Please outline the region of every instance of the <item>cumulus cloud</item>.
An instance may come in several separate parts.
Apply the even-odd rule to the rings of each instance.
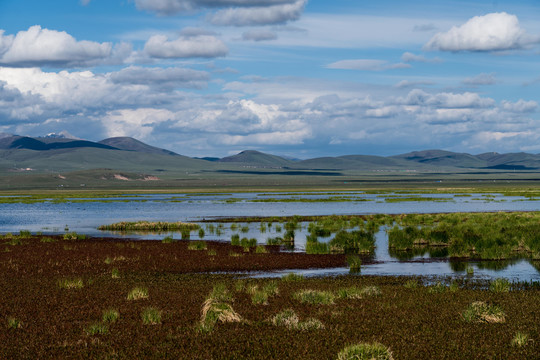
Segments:
[[[120,62],[131,53],[131,47],[126,44],[121,44],[115,47],[110,43],[100,43],[89,41],[78,41],[66,32],[46,29],[42,29],[38,24],[25,31],[21,31],[14,35],[4,35],[4,31],[0,31],[0,65],[4,66],[23,67],[41,66],[68,67],[89,66],[111,62]]]
[[[492,85],[496,83],[497,81],[494,73],[482,73],[476,76],[467,78],[463,80],[463,84],[473,86],[488,85]]]
[[[352,60],[343,60],[332,63],[328,65],[327,64],[327,68],[334,69],[356,70],[371,71],[380,71],[392,69],[399,69],[408,68],[412,67],[408,64],[402,63],[390,63],[384,60],[366,59],[354,59]]]
[[[406,98],[401,100],[404,103],[408,105],[425,105],[434,106],[440,108],[484,108],[492,106],[495,104],[495,100],[488,98],[482,98],[476,93],[467,92],[463,93],[445,93],[430,94],[418,89],[410,91]]]
[[[242,34],[242,40],[247,41],[266,41],[273,40],[277,39],[277,34],[271,31],[263,30],[253,30],[251,31],[247,31]]]
[[[164,35],[154,35],[148,39],[144,47],[144,52],[150,57],[163,59],[172,58],[192,58],[196,57],[211,58],[225,56],[228,52],[227,46],[219,39],[212,35],[182,35],[176,39],[170,40]]]
[[[501,104],[502,104],[502,108],[507,111],[517,113],[528,113],[533,112],[538,108],[538,104],[537,102],[532,100],[528,101],[526,101],[522,99],[518,100],[520,101],[515,102],[511,102],[503,100]]]
[[[281,24],[299,19],[304,9],[307,0],[297,0],[296,2],[262,7],[236,7],[223,9],[218,11],[209,18],[210,22],[215,25],[236,26],[251,26],[277,24]]]
[[[175,67],[169,68],[147,68],[134,66],[130,66],[119,71],[109,74],[109,78],[116,84],[134,84],[156,86],[170,88],[202,88],[206,86],[210,78],[207,72]]]
[[[423,48],[429,50],[436,50],[457,52],[462,51],[500,51],[517,49],[521,49],[540,41],[540,37],[528,34],[520,25],[517,16],[503,12],[499,13],[492,13],[482,16],[475,16],[459,27],[454,26],[448,31],[435,34]]]

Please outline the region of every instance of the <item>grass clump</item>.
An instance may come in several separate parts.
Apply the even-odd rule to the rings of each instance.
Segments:
[[[234,300],[224,284],[216,284],[210,294],[203,304],[201,314],[201,319],[198,327],[199,331],[206,332],[211,332],[218,322],[224,323],[241,322],[242,318],[239,314],[235,312],[230,303]]]
[[[40,242],[45,243],[50,243],[58,241],[54,238],[50,237],[42,237],[41,239],[40,237]]]
[[[154,307],[147,307],[141,312],[141,316],[143,324],[146,325],[157,325],[161,324],[161,311],[158,309]]]
[[[104,335],[108,333],[108,325],[103,323],[95,323],[88,326],[85,330],[85,331],[89,336],[98,335]]]
[[[22,322],[18,319],[14,317],[8,317],[7,320],[7,325],[9,329],[18,329],[22,327]]]
[[[418,287],[419,285],[418,281],[416,280],[409,280],[405,282],[404,287],[408,288],[409,289],[414,289]]]
[[[111,271],[111,277],[114,279],[120,278],[120,273],[118,269],[117,268],[113,268]]]
[[[28,230],[20,230],[19,233],[19,237],[22,239],[28,239],[32,237],[32,235],[30,231]]]
[[[497,278],[490,283],[490,290],[497,293],[508,292],[510,291],[510,283],[507,279],[501,278]]]
[[[272,324],[279,327],[285,327],[291,330],[297,330],[304,331],[324,329],[324,325],[319,319],[310,318],[303,322],[301,322],[298,316],[293,309],[287,309],[275,315],[271,320]]]
[[[84,287],[84,283],[82,278],[77,278],[75,279],[60,279],[58,282],[59,287],[65,289],[79,289]]]
[[[210,256],[215,256],[217,255],[217,251],[214,249],[208,249],[207,254]]]
[[[188,250],[192,250],[197,251],[207,250],[207,243],[203,241],[193,241],[195,242],[190,242],[188,246]]]
[[[120,315],[119,311],[115,309],[108,309],[103,311],[102,320],[105,323],[113,323],[117,321],[119,319]]]
[[[240,243],[240,238],[239,234],[233,234],[231,237],[231,245],[236,246],[240,246],[241,242]]]
[[[146,299],[149,297],[149,293],[147,288],[135,287],[129,292],[127,296],[127,300],[137,300]]]
[[[363,288],[359,288],[354,286],[346,288],[342,288],[337,291],[337,296],[341,299],[360,299],[369,296],[377,296],[381,294],[381,290],[376,286],[364,286]]]
[[[505,314],[498,306],[481,301],[477,301],[470,304],[467,308],[462,314],[463,319],[467,322],[496,323],[501,323],[505,322]]]
[[[166,244],[170,244],[175,242],[176,240],[171,236],[166,236],[166,237],[162,239],[162,243]]]
[[[335,296],[332,292],[328,291],[324,291],[305,289],[307,290],[301,290],[293,294],[293,298],[301,302],[302,303],[314,305],[327,305],[334,304]]]
[[[287,274],[282,276],[281,279],[282,281],[289,282],[293,282],[300,281],[304,280],[304,275],[300,274],[290,273]]]
[[[525,333],[518,331],[512,340],[512,345],[518,347],[522,347],[526,345],[529,341],[529,335],[526,333]]]
[[[205,237],[205,232],[203,228],[200,228],[198,232],[199,238],[202,239]]]
[[[63,237],[64,240],[83,240],[87,238],[87,236],[83,234],[79,234],[75,232],[70,232],[63,235]]]
[[[330,248],[328,244],[317,241],[308,241],[305,246],[305,250],[307,254],[329,254],[330,252]]]
[[[361,261],[360,257],[356,256],[348,256],[347,259],[347,263],[349,268],[351,272],[360,272],[361,268],[362,261]]]
[[[268,251],[265,246],[259,245],[255,248],[255,253],[258,254],[264,254],[268,253]]]
[[[353,345],[347,347],[338,353],[337,360],[393,360],[392,354],[389,349],[385,346],[379,343],[375,343],[371,344],[367,343],[363,343],[359,344]]]

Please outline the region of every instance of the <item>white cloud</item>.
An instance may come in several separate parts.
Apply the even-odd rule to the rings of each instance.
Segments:
[[[191,58],[196,57],[211,58],[225,56],[228,52],[227,46],[219,39],[211,35],[200,35],[190,36],[182,35],[178,38],[171,41],[164,35],[153,35],[146,43],[144,47],[144,52],[151,57],[156,58]]]
[[[467,78],[463,80],[463,84],[468,85],[474,86],[485,85],[492,85],[496,83],[497,81],[495,74],[491,73],[490,74],[484,73],[482,73],[476,76]]]
[[[190,69],[173,67],[169,68],[148,68],[131,66],[120,71],[108,74],[113,83],[124,84],[129,84],[152,85],[170,88],[202,88],[206,86],[210,78],[208,72],[194,70]]]
[[[425,86],[434,85],[434,82],[425,80],[412,81],[408,80],[402,80],[394,85],[394,87],[399,89],[412,87]]]
[[[438,63],[442,62],[442,60],[438,58],[429,59],[422,55],[418,55],[408,52],[406,52],[402,54],[401,60],[406,63],[415,62],[434,63]]]
[[[242,34],[242,40],[247,41],[264,41],[273,40],[277,39],[277,34],[271,31],[265,30],[250,30],[252,31],[247,31]]]
[[[353,59],[351,60],[343,60],[332,63],[328,65],[327,64],[327,68],[334,69],[356,70],[371,71],[380,71],[392,69],[399,69],[408,68],[412,67],[408,64],[402,63],[390,63],[384,60],[366,59]]]
[[[519,113],[528,113],[533,112],[538,108],[538,104],[537,102],[532,100],[528,101],[526,101],[522,99],[518,100],[520,101],[515,102],[511,102],[503,100],[501,103],[503,109],[510,112]]]
[[[529,35],[520,25],[517,16],[502,12],[500,13],[492,13],[482,16],[475,16],[459,27],[454,26],[449,31],[438,33],[423,47],[428,50],[436,50],[457,52],[460,51],[498,51],[518,49],[524,48],[540,41],[540,37]]]
[[[312,135],[310,129],[305,129],[297,131],[280,131],[265,133],[261,133],[246,135],[225,135],[221,138],[221,142],[225,145],[296,145],[303,144],[305,140]]]
[[[263,7],[236,7],[219,10],[208,19],[213,25],[237,26],[246,26],[263,25],[280,24],[299,19],[304,9],[307,0],[298,0],[293,3],[289,3]]]
[[[118,62],[123,61],[122,57],[126,56],[126,45],[122,44],[115,48],[109,43],[100,43],[89,41],[78,41],[70,35],[65,32],[46,29],[42,29],[39,25],[31,26],[27,31],[21,31],[14,35],[3,36],[4,31],[0,31],[0,65],[7,66],[21,67],[44,66],[66,67],[85,66],[90,66],[114,60]],[[119,58],[115,59],[118,54]]]
[[[110,137],[123,136],[129,136],[141,139],[147,138],[153,132],[153,127],[162,122],[170,120],[175,118],[175,113],[165,109],[140,108],[135,110],[129,109],[124,109],[107,112],[100,120],[106,130],[106,136]]]

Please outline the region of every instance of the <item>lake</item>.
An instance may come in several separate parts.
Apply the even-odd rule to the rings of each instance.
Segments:
[[[464,212],[525,211],[540,211],[540,200],[516,196],[505,196],[501,194],[417,194],[394,192],[378,193],[350,192],[289,193],[160,194],[126,194],[121,196],[100,198],[34,199],[30,197],[12,198],[8,202],[0,203],[0,233],[17,232],[23,229],[42,233],[62,233],[66,229],[93,236],[112,236],[145,239],[160,239],[169,234],[149,235],[127,235],[97,230],[97,226],[123,221],[182,221],[195,222],[223,217],[274,216],[289,216],[298,215],[309,216],[326,215]],[[466,276],[465,271],[446,259],[432,259],[425,255],[401,261],[388,253],[388,238],[384,229],[376,234],[375,264],[362,266],[362,275]],[[472,263],[475,278],[505,277],[512,280],[527,281],[540,281],[540,273],[528,260],[517,260],[495,270],[488,262]],[[208,231],[208,224],[202,224],[207,230],[204,239],[229,241],[233,233],[238,233],[241,237],[256,238],[259,243],[266,243],[266,239],[281,234],[274,227],[261,233],[258,222],[247,225],[249,229],[244,233],[230,229],[230,224],[225,224],[218,234]],[[301,229],[296,231],[295,251],[303,251],[306,241],[307,223]],[[347,268],[302,271],[307,275],[347,273]],[[191,239],[199,239],[194,232]]]

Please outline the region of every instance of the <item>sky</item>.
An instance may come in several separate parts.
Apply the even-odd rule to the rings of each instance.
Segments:
[[[0,133],[34,136],[66,132],[76,137],[96,141],[109,137],[126,136],[188,156],[227,156],[249,149],[302,159],[353,154],[394,155],[419,150],[438,149],[475,154],[487,152],[519,152],[540,153],[540,121],[538,99],[540,92],[540,5],[537,0],[474,0],[470,1],[392,0],[366,1],[356,0],[0,0]]]

